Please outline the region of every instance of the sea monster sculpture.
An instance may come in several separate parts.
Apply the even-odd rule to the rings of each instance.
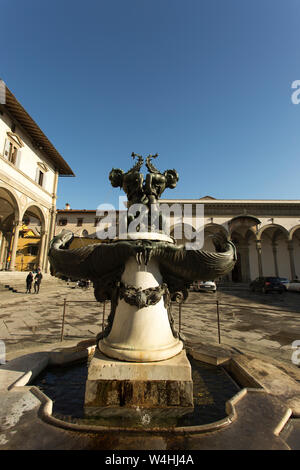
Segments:
[[[131,155],[133,159],[137,156],[138,160],[132,168],[128,171],[125,174],[123,170],[113,168],[109,175],[109,179],[113,187],[120,187],[124,191],[127,196],[128,202],[128,208],[134,204],[147,204],[148,200],[145,194],[143,186],[144,180],[143,174],[139,172],[143,164],[143,157],[133,152]]]
[[[143,263],[147,266],[151,258],[157,258],[160,270],[171,294],[180,291],[184,291],[186,297],[186,289],[196,280],[216,279],[230,272],[234,267],[236,259],[236,251],[233,243],[227,239],[223,233],[214,234],[213,242],[217,251],[213,252],[202,250],[187,250],[184,245],[175,245],[165,241],[145,240],[118,240],[107,243],[92,244],[76,249],[66,249],[74,234],[70,231],[64,230],[52,240],[48,256],[49,256],[51,275],[58,277],[67,277],[71,279],[89,279],[94,283],[95,297],[100,301],[111,300],[113,291],[120,281],[126,262],[130,257],[135,256],[138,266]]]
[[[193,281],[219,278],[232,270],[236,261],[236,252],[234,244],[230,241],[220,232],[212,238],[217,252],[208,252],[204,250],[189,250],[183,245],[179,245],[159,239],[117,239],[108,243],[94,244],[75,249],[68,249],[73,237],[73,232],[64,230],[52,240],[48,254],[50,263],[51,274],[58,277],[64,276],[75,280],[80,279],[88,279],[93,282],[95,298],[99,301],[111,300],[111,310],[107,327],[102,335],[104,337],[108,335],[111,329],[116,308],[120,299],[124,299],[128,304],[142,308],[156,304],[163,296],[165,307],[169,306],[170,300],[180,293],[184,300],[187,296],[189,287]],[[146,165],[150,173],[146,177],[145,183],[140,170],[144,160],[140,155],[132,154],[133,158],[138,157],[138,161],[134,167],[125,174],[122,170],[112,169],[109,178],[114,187],[122,187],[127,194],[129,206],[137,202],[147,205],[156,204],[163,191],[167,187],[175,187],[179,177],[175,170],[168,170],[162,174],[151,164],[151,158],[158,156],[149,155],[146,160]],[[157,261],[163,282],[160,286],[143,290],[136,287],[125,285],[121,280],[127,261],[132,257],[136,259],[137,265],[144,264],[146,267],[152,258]],[[169,320],[172,328],[173,319],[170,315]]]
[[[125,193],[128,199],[127,206],[129,210],[134,204],[143,207],[147,207],[149,214],[149,218],[146,223],[150,228],[151,222],[151,213],[153,224],[158,223],[160,229],[162,227],[162,218],[159,212],[159,205],[158,201],[165,189],[169,188],[174,189],[179,179],[178,174],[176,170],[167,170],[162,173],[154,166],[151,160],[158,157],[157,152],[155,155],[149,154],[146,158],[146,166],[149,171],[144,181],[144,176],[140,171],[144,161],[142,156],[133,152],[131,155],[133,158],[137,157],[138,159],[135,165],[126,173],[120,169],[113,168],[109,175],[109,179],[113,187],[120,187]],[[128,219],[128,224],[135,218],[129,212]],[[139,210],[136,215],[139,215]]]

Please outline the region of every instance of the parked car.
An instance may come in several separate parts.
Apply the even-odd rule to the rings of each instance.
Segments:
[[[284,285],[285,289],[286,291],[287,289],[287,287],[290,282],[291,281],[287,278],[282,278],[280,277],[279,279],[282,284]]]
[[[258,291],[263,292],[261,293],[276,292],[283,293],[286,289],[285,285],[281,282],[280,278],[276,277],[259,277],[250,283],[250,288],[253,292]]]
[[[289,291],[293,291],[300,292],[300,281],[299,279],[295,279],[295,280],[288,281],[290,282],[286,285],[286,289]]]
[[[216,283],[213,281],[195,281],[193,284],[193,290],[197,291],[208,292],[213,292],[215,293],[217,289]]]
[[[90,286],[90,280],[80,280],[78,281],[77,282],[77,286],[83,288],[89,288]]]

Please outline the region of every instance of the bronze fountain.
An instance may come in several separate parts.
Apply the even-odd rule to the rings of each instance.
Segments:
[[[159,210],[159,200],[165,188],[175,188],[179,178],[176,170],[167,170],[162,173],[151,162],[158,154],[146,156],[146,166],[149,171],[145,179],[140,170],[144,161],[143,156],[132,153],[132,157],[138,161],[127,173],[120,169],[112,169],[109,176],[112,186],[122,188],[128,198],[128,226],[145,210],[146,216],[139,225],[135,233],[130,233],[105,243],[94,244],[75,249],[68,249],[73,237],[73,233],[64,230],[52,240],[49,252],[49,258],[52,275],[74,279],[88,279],[93,282],[95,298],[101,302],[108,300],[112,303],[106,327],[97,337],[98,350],[91,364],[86,389],[86,409],[95,414],[107,406],[109,400],[101,391],[104,383],[106,392],[117,386],[119,395],[124,383],[131,386],[139,400],[133,405],[159,407],[161,391],[157,392],[158,383],[163,382],[167,388],[171,371],[185,370],[184,375],[171,375],[172,383],[181,391],[180,408],[192,407],[192,383],[189,363],[183,350],[182,338],[175,329],[170,307],[170,303],[179,295],[183,299],[187,298],[189,288],[193,281],[219,278],[232,270],[236,260],[235,246],[221,234],[215,234],[213,241],[217,252],[209,252],[199,249],[188,249],[183,245],[176,245],[174,240],[163,231],[164,222]],[[166,375],[161,377],[159,369],[151,364],[158,362],[166,363]],[[116,376],[106,376],[103,371],[107,371],[107,361],[111,361],[110,365],[116,368]],[[149,405],[145,393],[140,391],[150,389],[157,398]],[[134,362],[139,365],[139,371],[132,372],[129,364]],[[157,223],[153,231],[153,221]],[[132,212],[131,208],[139,208]]]

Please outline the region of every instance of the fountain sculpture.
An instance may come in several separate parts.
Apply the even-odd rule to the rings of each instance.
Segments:
[[[137,159],[136,164],[126,173],[119,169],[112,169],[109,176],[112,186],[123,188],[128,200],[128,228],[144,210],[146,216],[133,232],[129,230],[108,243],[93,244],[77,249],[68,249],[74,234],[65,230],[53,239],[49,252],[51,273],[56,276],[65,276],[72,279],[88,279],[93,282],[95,298],[99,301],[111,300],[111,309],[106,328],[97,336],[97,350],[91,362],[86,385],[85,408],[86,415],[125,415],[135,409],[145,408],[160,412],[164,409],[179,415],[190,411],[193,406],[191,367],[184,350],[182,338],[175,328],[170,307],[171,300],[179,295],[186,300],[189,287],[194,280],[215,279],[228,273],[233,269],[236,257],[234,245],[221,234],[214,236],[215,253],[176,245],[174,239],[164,232],[164,221],[159,209],[159,199],[166,188],[175,188],[179,178],[176,170],[166,170],[163,174],[151,163],[157,154],[146,157],[147,174],[145,179],[140,171],[144,161],[143,156],[132,153],[132,157]],[[138,211],[131,211],[138,206]]]

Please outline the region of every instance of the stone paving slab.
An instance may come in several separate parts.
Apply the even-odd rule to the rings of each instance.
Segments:
[[[239,355],[234,357],[235,364],[246,369],[257,382],[269,393],[283,400],[292,410],[294,417],[300,418],[300,384],[294,378],[287,376],[287,374],[274,365],[248,355]]]

